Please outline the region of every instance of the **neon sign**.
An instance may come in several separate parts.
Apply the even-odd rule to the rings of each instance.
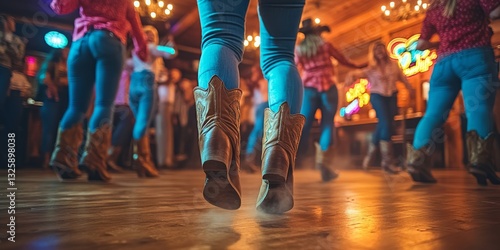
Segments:
[[[387,47],[390,57],[394,59],[398,60],[400,66],[403,70],[404,74],[409,77],[415,75],[419,73],[427,72],[434,63],[437,56],[436,52],[432,52],[429,50],[422,51],[416,49],[417,44],[420,34],[416,34],[407,39],[403,38],[395,38],[389,43]]]
[[[366,91],[370,88],[370,84],[367,79],[359,79],[359,81],[352,86],[346,93],[346,100],[349,104],[347,106],[340,109],[340,116],[343,117],[346,115],[351,115],[357,113],[360,109],[368,104],[370,100],[370,95]]]

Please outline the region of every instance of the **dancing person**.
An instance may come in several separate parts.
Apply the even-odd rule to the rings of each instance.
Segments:
[[[57,131],[61,120],[68,107],[68,85],[67,62],[69,48],[55,50],[45,59],[38,74],[38,81],[43,84],[40,90],[44,90],[43,105],[41,109],[42,129],[42,145],[41,149],[43,160],[43,167],[48,169],[51,154],[53,152],[57,136]]]
[[[306,19],[302,21],[302,26],[298,31],[304,34],[304,38],[296,48],[295,59],[296,64],[302,68],[302,80],[304,84],[304,99],[301,112],[306,118],[304,128],[300,142],[300,153],[304,155],[307,151],[310,131],[315,118],[314,116],[317,110],[321,109],[320,136],[319,143],[315,143],[316,149],[316,156],[315,158],[316,168],[321,170],[322,181],[328,182],[338,177],[338,173],[332,168],[332,157],[334,129],[334,118],[337,111],[338,103],[338,91],[334,79],[332,57],[336,59],[340,64],[353,68],[361,68],[367,65],[357,65],[351,62],[339,51],[330,43],[325,41],[320,35],[324,32],[330,32],[329,26],[314,25],[311,19]]]
[[[431,172],[430,158],[439,139],[434,135],[443,134],[442,127],[460,90],[462,91],[467,119],[467,125],[466,144],[468,149],[469,165],[468,171],[475,177],[479,185],[488,185],[488,180],[493,184],[500,185],[500,178],[496,175],[493,160],[494,148],[493,107],[495,100],[495,92],[499,85],[494,53],[491,46],[492,30],[489,26],[489,18],[494,19],[500,18],[500,0],[434,0],[426,13],[417,47],[420,51],[437,47],[439,58],[435,65],[430,81],[428,108],[424,116],[417,126],[413,145],[408,145],[407,165],[409,174],[415,182],[432,183],[437,182]],[[434,34],[438,34],[441,42],[430,42]]]
[[[133,130],[134,150],[134,164],[139,177],[158,177],[159,173],[154,163],[151,158],[151,153],[149,135],[147,132],[153,116],[154,107],[156,100],[156,87],[157,77],[159,72],[163,66],[162,58],[169,59],[175,57],[175,52],[172,47],[158,46],[159,40],[157,29],[152,26],[145,26],[144,31],[147,37],[148,49],[149,55],[146,61],[142,61],[137,55],[132,55],[133,69],[130,81],[130,106],[135,117],[135,122]]]
[[[241,204],[241,190],[239,178],[240,153],[239,108],[241,95],[238,66],[242,59],[245,21],[249,0],[237,1],[221,1],[197,0],[202,29],[202,53],[198,72],[199,84],[195,91],[201,161],[206,178],[203,194],[205,199],[211,204],[226,209],[238,209]],[[262,164],[262,183],[257,201],[257,210],[268,213],[283,213],[293,208],[293,172],[298,144],[305,119],[299,113],[302,100],[302,83],[293,59],[296,36],[305,0],[261,0],[258,4],[261,44],[260,48],[261,52],[260,64],[265,77],[269,83],[269,108],[265,113]]]
[[[135,10],[132,2],[127,0],[110,0],[102,1],[80,0],[52,0],[51,7],[58,14],[68,14],[80,8],[80,17],[76,19],[73,40],[68,57],[69,106],[60,124],[55,148],[50,164],[61,179],[75,179],[82,175],[78,167],[78,159],[77,150],[83,139],[82,121],[89,106],[95,86],[95,99],[93,111],[88,126],[88,134],[83,155],[80,160],[80,166],[88,172],[88,180],[95,181],[107,181],[111,179],[106,166],[107,151],[111,143],[112,110],[124,62],[125,43],[127,34],[132,31],[135,48],[135,54],[145,62],[148,56],[147,45],[139,17]]]
[[[370,101],[376,113],[378,120],[375,131],[373,133],[367,154],[363,161],[363,167],[366,171],[372,163],[376,153],[380,148],[381,158],[381,167],[386,173],[395,174],[400,171],[398,167],[394,165],[393,146],[391,139],[393,134],[393,123],[395,115],[398,113],[397,100],[398,91],[396,85],[398,81],[404,83],[407,89],[412,93],[414,92],[413,88],[400,68],[397,62],[391,61],[386,48],[382,42],[376,42],[370,45],[368,58],[369,62],[369,67],[351,72],[347,75],[345,83],[348,85],[352,85],[356,79],[363,78],[367,78],[370,84]]]

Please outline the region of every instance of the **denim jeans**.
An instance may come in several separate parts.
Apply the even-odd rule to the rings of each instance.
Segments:
[[[130,101],[130,106],[135,117],[135,124],[133,130],[133,139],[138,140],[143,137],[146,133],[152,120],[156,96],[156,90],[154,73],[147,71],[142,71],[140,72],[135,72],[131,74],[130,93],[129,97]]]
[[[58,91],[59,101],[55,101],[54,99],[50,99],[45,95],[43,102],[43,105],[41,109],[42,129],[42,145],[41,149],[42,153],[47,154],[51,154],[54,149],[56,141],[57,135],[57,131],[61,120],[68,107],[68,87],[58,87]]]
[[[255,153],[255,148],[262,139],[263,138],[264,122],[264,113],[265,109],[269,106],[268,102],[265,102],[258,105],[257,106],[255,112],[255,121],[254,126],[249,136],[247,145],[246,150],[246,154],[249,155],[253,153]]]
[[[444,138],[444,132],[442,127],[448,116],[454,102],[460,90],[462,90],[467,119],[467,131],[477,131],[480,137],[484,138],[494,131],[493,126],[493,107],[495,100],[496,89],[499,87],[498,75],[493,50],[489,48],[476,48],[464,50],[447,56],[439,60],[435,65],[433,73],[431,77],[430,84],[429,98],[425,115],[417,127],[413,146],[417,149],[427,145],[432,146],[433,143],[437,143]]]
[[[333,145],[334,121],[334,118],[337,111],[338,103],[338,92],[337,88],[334,84],[329,90],[323,92],[319,92],[314,88],[305,87],[304,92],[304,101],[302,107],[301,112],[306,118],[306,120],[302,134],[301,141],[299,146],[301,154],[306,154],[308,147],[310,130],[311,130],[315,117],[316,109],[321,109],[320,136],[319,143],[323,151],[326,151],[329,147]]]
[[[106,124],[111,124],[114,102],[118,87],[122,69],[124,62],[124,46],[119,39],[114,36],[111,32],[104,30],[91,30],[83,37],[72,44],[67,61],[68,67],[69,93],[69,106],[59,126],[63,129],[67,129],[77,124],[82,122],[89,107],[91,98],[95,86],[95,95],[94,110],[89,122],[89,128],[92,133],[98,128]]]
[[[121,146],[128,145],[131,140],[134,123],[134,117],[132,113],[131,108],[127,105],[115,105],[113,119],[112,143],[113,146]]]
[[[370,95],[370,101],[376,113],[378,121],[375,131],[372,136],[372,142],[374,145],[378,145],[380,141],[390,141],[393,133],[393,126],[394,118],[398,111],[397,102],[397,92],[390,96],[385,96],[378,94],[374,93]]]
[[[261,45],[260,43],[260,60],[262,71],[269,84],[269,104],[272,111],[277,112],[282,103],[288,102],[292,113],[300,112],[302,93],[302,85],[300,77],[294,62],[294,49],[299,25],[305,0],[260,0],[258,8],[259,14]],[[198,75],[200,87],[207,88],[212,76],[217,75],[224,83],[227,89],[233,89],[239,87],[239,76],[238,65],[242,59],[244,47],[245,16],[249,5],[249,0],[197,0],[202,30],[202,55],[201,55]]]

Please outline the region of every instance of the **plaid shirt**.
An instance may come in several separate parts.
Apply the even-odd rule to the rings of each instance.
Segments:
[[[295,62],[298,66],[302,66],[302,80],[305,87],[309,87],[317,89],[320,93],[329,90],[331,86],[335,84],[333,66],[331,57],[335,57],[341,64],[351,67],[358,67],[350,62],[335,48],[329,43],[325,41],[318,49],[317,53],[313,56],[309,58],[303,56],[299,56],[295,52]]]

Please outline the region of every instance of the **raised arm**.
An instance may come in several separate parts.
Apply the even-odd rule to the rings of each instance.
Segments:
[[[424,20],[421,31],[421,35],[417,43],[417,50],[421,50],[434,49],[439,47],[439,42],[430,42],[431,39],[433,35],[437,32],[435,27],[430,21],[427,17]]]
[[[345,78],[344,87],[346,87],[350,86],[358,79],[367,77],[367,74],[365,69],[359,69],[357,70],[353,70],[348,73],[347,74]]]
[[[50,7],[54,10],[54,12],[60,15],[68,14],[71,13],[76,10],[79,6],[79,0],[52,0]]]
[[[150,53],[155,57],[161,57],[165,59],[171,59],[177,56],[176,48],[168,46],[163,46],[159,45],[150,48]]]
[[[328,43],[328,49],[330,56],[334,57],[340,63],[343,65],[353,68],[363,68],[367,66],[366,64],[361,65],[357,65],[348,60],[342,53],[333,46],[332,45]]]
[[[129,22],[131,26],[131,32],[133,37],[134,47],[134,52],[138,55],[141,60],[145,61],[147,60],[148,52],[147,44],[143,30],[142,24],[138,15],[134,8],[132,1],[128,1],[128,5],[126,17]]]

